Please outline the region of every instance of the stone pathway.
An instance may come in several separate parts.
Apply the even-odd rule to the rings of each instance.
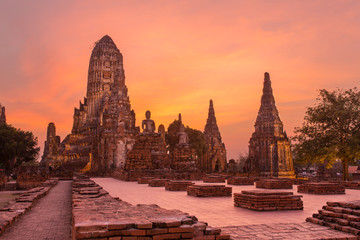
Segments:
[[[326,227],[306,222],[302,223],[285,223],[263,224],[253,225],[237,226],[221,227],[223,234],[230,234],[232,239],[237,240],[243,239],[262,240],[271,240],[275,239],[282,240],[321,240],[319,239],[327,240],[325,239],[332,240],[336,239],[347,240],[355,240],[358,238],[354,235],[338,231]]]
[[[64,240],[71,239],[71,193],[72,195],[71,185],[72,181],[59,181],[57,185],[52,188],[47,195],[39,200],[31,210],[22,216],[0,236],[0,240],[21,240],[25,239],[30,240]]]

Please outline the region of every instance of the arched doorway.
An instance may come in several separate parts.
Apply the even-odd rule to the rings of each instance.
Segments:
[[[214,172],[220,172],[221,168],[220,167],[220,163],[219,159],[217,159],[215,165]]]

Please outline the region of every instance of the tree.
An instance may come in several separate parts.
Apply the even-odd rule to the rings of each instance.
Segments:
[[[188,134],[190,147],[196,150],[197,154],[199,157],[203,156],[206,152],[207,151],[207,147],[204,134],[200,131],[195,129],[193,129],[188,126],[185,128],[185,132]],[[169,148],[169,151],[172,152],[179,141],[179,138],[177,134],[179,131],[181,123],[182,124],[179,120],[175,120],[168,126],[168,130],[165,136],[166,142]]]
[[[301,128],[295,128],[295,135],[294,155],[296,160],[304,164],[317,163],[321,163],[326,164],[326,168],[330,168],[336,161],[340,159],[342,163],[343,173],[343,180],[349,180],[348,167],[349,163],[353,163],[356,159],[360,157],[360,93],[356,87],[345,91],[338,89],[330,92],[324,89],[320,90],[320,94],[314,107],[307,108],[303,124]]]
[[[5,123],[0,125],[0,167],[5,169],[6,173],[9,174],[12,169],[26,162],[34,161],[37,157],[40,149],[37,145],[38,143],[37,139],[32,132],[24,131],[20,129],[17,129]]]

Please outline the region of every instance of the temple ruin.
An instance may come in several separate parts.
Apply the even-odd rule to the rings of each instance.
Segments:
[[[125,78],[122,55],[111,38],[107,34],[97,42],[92,52],[89,65],[86,97],[83,102],[80,101],[79,108],[74,108],[73,125],[71,133],[67,135],[56,150],[50,150],[45,146],[51,142],[45,143],[44,155],[41,162],[51,166],[66,162],[76,162],[80,168],[91,162],[91,171],[99,173],[102,172],[107,172],[114,168],[122,168],[125,164],[127,152],[132,149],[135,141],[135,135],[139,132],[139,128],[135,128],[135,114],[131,107],[127,88],[125,84]],[[49,123],[48,136],[52,137],[52,128]]]
[[[269,74],[266,71],[264,80],[263,93],[261,100],[261,104],[255,124],[255,130],[249,142],[249,157],[246,163],[246,170],[247,172],[262,176],[279,177],[295,177],[294,172],[293,163],[289,140],[286,133],[283,129],[283,124],[279,117],[279,113],[276,107]]]
[[[204,157],[200,161],[200,167],[208,172],[223,172],[225,169],[227,161],[226,158],[226,150],[225,145],[222,141],[221,135],[216,120],[215,113],[212,100],[210,100],[209,107],[208,116],[204,132],[205,137],[208,148],[207,152]]]

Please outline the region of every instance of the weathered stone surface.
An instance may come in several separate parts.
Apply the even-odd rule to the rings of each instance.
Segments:
[[[253,190],[251,191],[243,191],[240,193],[234,193],[234,206],[239,207],[246,208],[251,210],[262,211],[267,211],[288,210],[303,210],[303,203],[301,199],[302,195],[295,195],[291,192],[278,192],[263,190]]]
[[[245,168],[246,171],[255,174],[263,176],[280,177],[295,177],[294,173],[293,162],[290,147],[290,143],[286,133],[283,129],[283,124],[280,119],[278,111],[275,104],[269,73],[266,72],[264,80],[263,94],[261,100],[261,104],[255,124],[255,130],[249,142],[249,157],[246,163]]]
[[[216,120],[215,113],[212,100],[210,99],[208,116],[204,131],[205,138],[208,148],[208,152],[200,160],[200,167],[204,170],[208,172],[223,172],[225,169],[227,161],[226,158],[226,150],[225,145],[222,141],[221,135]]]
[[[292,183],[293,182],[289,180],[275,179],[261,179],[258,181],[256,181],[255,186],[256,184],[256,188],[275,189],[291,189],[293,188]]]
[[[317,194],[322,195],[341,194],[345,194],[345,189],[343,185],[335,183],[321,182],[315,182],[311,183],[308,183],[302,184],[298,186],[298,192],[300,193]]]
[[[193,185],[187,187],[187,194],[191,196],[200,197],[216,197],[231,196],[232,194],[232,187],[225,187],[225,185]]]

